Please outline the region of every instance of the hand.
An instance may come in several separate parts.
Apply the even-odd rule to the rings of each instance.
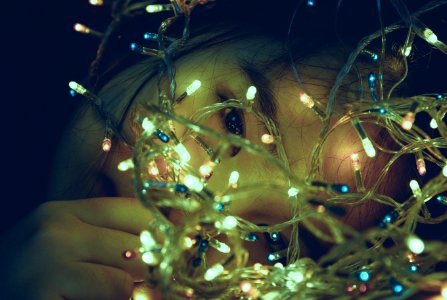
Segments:
[[[150,213],[137,199],[127,198],[96,198],[82,200],[48,202],[43,204],[0,239],[0,282],[2,299],[43,299],[47,300],[58,299],[130,299],[133,287],[133,282],[143,280],[147,269],[140,259],[126,261],[121,254],[128,249],[139,249],[139,233],[147,227],[151,217]]]

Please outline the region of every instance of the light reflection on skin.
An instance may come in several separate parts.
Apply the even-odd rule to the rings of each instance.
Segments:
[[[223,48],[206,50],[185,56],[176,62],[177,96],[181,94],[191,82],[197,79],[202,80],[202,87],[193,95],[188,97],[174,109],[177,114],[188,117],[204,106],[217,102],[217,92],[226,94],[228,98],[244,99],[248,87],[252,84],[236,65],[236,56],[249,56],[256,52],[255,61],[263,61],[278,49],[271,41],[251,40],[227,45]],[[299,96],[300,90],[293,75],[282,67],[273,67],[268,70],[262,70],[264,75],[272,81],[272,90],[278,106],[277,117],[279,130],[282,134],[282,140],[291,168],[296,176],[304,179],[310,170],[310,154],[313,146],[318,140],[322,122],[315,113],[300,103]],[[373,164],[378,173],[384,164],[378,158],[366,160],[360,141],[350,124],[338,128],[328,140],[323,151],[323,168],[324,176],[316,179],[349,184],[351,190],[355,190],[355,186],[350,157],[352,151],[360,153],[361,166]],[[224,159],[217,167],[209,182],[210,189],[216,191],[223,190],[231,171],[236,170],[240,172],[240,185],[256,182],[283,182],[287,179],[268,160],[256,158],[242,149],[235,157]],[[269,196],[235,202],[230,206],[230,211],[257,224],[270,224],[281,223],[292,217],[287,199]],[[327,97],[331,86],[342,63],[338,58],[326,54],[314,56],[305,60],[306,65],[301,68],[306,91],[324,102]],[[119,196],[134,196],[129,173],[116,172],[116,164],[132,155],[123,145],[117,145],[105,165],[105,174],[114,181]],[[383,207],[369,206],[350,208],[341,221],[357,229],[362,230],[373,225],[384,212]],[[246,137],[254,144],[263,145],[260,138],[266,132],[264,126],[257,121],[253,114],[245,113],[244,117]],[[191,164],[200,166],[207,158],[204,150],[191,140],[184,144],[193,156]],[[339,96],[340,101],[357,98],[358,83],[354,81]],[[265,260],[266,250],[250,246],[251,255],[249,263]],[[221,131],[226,129],[220,117],[214,116],[205,121],[206,126]],[[156,78],[147,85],[154,100],[157,96]],[[173,222],[180,222],[181,213],[173,212],[170,217]],[[176,124],[177,135],[181,136],[185,129]],[[132,136],[132,128],[125,126],[126,136]],[[132,113],[127,116],[126,124],[130,124],[132,120]],[[372,177],[366,183],[367,187],[374,181]],[[217,145],[216,141],[209,140],[209,145]],[[290,230],[285,230],[284,235],[290,234]],[[147,100],[140,97],[136,102]]]

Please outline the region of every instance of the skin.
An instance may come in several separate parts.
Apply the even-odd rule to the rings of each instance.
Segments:
[[[130,172],[119,172],[116,167],[118,163],[130,157],[132,151],[121,142],[115,141],[102,169],[92,168],[93,178],[97,175],[112,182],[116,193],[109,194],[104,190],[102,181],[98,180],[90,198],[76,201],[59,201],[43,204],[0,240],[1,248],[2,282],[8,282],[2,289],[11,298],[42,299],[129,299],[135,282],[141,281],[145,274],[145,266],[139,261],[124,260],[121,255],[126,249],[139,247],[138,233],[146,227],[152,216],[134,197]],[[188,97],[174,109],[177,114],[189,117],[197,110],[216,101],[216,92],[223,93],[229,98],[244,99],[246,90],[252,83],[235,66],[235,56],[249,56],[256,52],[255,63],[278,51],[280,45],[269,41],[254,39],[222,46],[218,49],[209,49],[185,56],[175,64],[178,97],[194,79],[201,79],[202,87],[193,95]],[[310,150],[318,139],[321,122],[315,113],[300,103],[299,98],[300,89],[291,73],[274,66],[262,73],[272,81],[272,89],[278,108],[276,117],[290,167],[297,177],[304,179],[310,168]],[[103,132],[103,125],[93,112],[87,110],[73,122],[62,142],[52,184],[52,198],[57,198],[57,187],[70,185],[81,173],[81,169],[98,158],[98,151]],[[329,182],[344,182],[355,190],[355,186],[349,157],[353,151],[358,152],[362,166],[374,165],[376,170],[380,170],[384,163],[379,158],[366,159],[360,141],[351,126],[347,125],[336,130],[326,143],[323,154],[323,175],[320,179]],[[210,190],[221,190],[231,171],[237,169],[240,173],[240,185],[274,180],[284,183],[284,175],[267,160],[257,158],[242,149],[238,154],[232,157],[227,153],[209,181]],[[257,224],[280,224],[291,217],[290,206],[286,199],[272,195],[236,201],[229,208],[231,213],[241,216]],[[302,68],[305,91],[324,102],[337,72],[322,69],[329,64],[339,68],[342,62],[329,53],[310,56]],[[373,225],[386,209],[380,207],[353,207],[341,220],[355,229],[362,230]],[[132,139],[137,138],[138,130],[132,125],[134,113],[143,113],[137,104],[158,95],[154,78],[144,89],[144,93],[136,98],[135,104],[125,121],[124,134]],[[244,114],[246,138],[255,144],[265,147],[259,139],[266,131],[253,114]],[[261,262],[266,264],[267,245],[262,241],[257,244],[246,244],[250,254],[249,263]],[[184,144],[193,155],[191,164],[198,167],[207,159],[204,151],[190,139]],[[206,126],[221,131],[226,131],[221,118],[214,116],[203,122]],[[344,100],[356,98],[356,84],[348,85],[338,98]],[[169,218],[174,224],[182,222],[183,214],[172,210]],[[312,256],[312,249],[302,240],[302,254]],[[185,129],[176,123],[177,136],[181,136]],[[217,145],[215,140],[209,139],[210,146]],[[287,230],[282,233],[287,237],[291,230]],[[370,132],[375,136],[373,127]]]

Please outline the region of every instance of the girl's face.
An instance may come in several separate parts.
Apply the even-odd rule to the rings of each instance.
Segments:
[[[318,115],[300,102],[300,93],[304,92],[290,70],[290,63],[286,60],[269,63],[282,55],[281,44],[263,39],[246,40],[213,47],[184,56],[175,63],[177,88],[175,98],[179,97],[194,80],[200,80],[203,85],[192,95],[188,96],[173,108],[176,114],[189,118],[203,107],[229,99],[245,100],[247,89],[254,85],[258,89],[255,106],[276,122],[290,169],[299,178],[304,180],[311,170],[311,151],[318,142],[322,122]],[[361,164],[367,174],[366,187],[370,186],[386,161],[385,157],[367,158],[356,132],[349,123],[338,127],[325,142],[322,154],[322,172],[314,179],[332,183],[344,183],[349,185],[351,191],[356,191],[350,156],[354,152],[359,153]],[[230,173],[236,169],[240,174],[239,186],[270,183],[287,184],[287,179],[270,160],[256,156],[243,149],[229,147],[208,182],[208,187],[215,192],[223,191],[227,184]],[[322,52],[305,58],[297,65],[306,92],[320,101],[325,106],[332,85],[343,62],[340,56]],[[239,135],[271,152],[273,156],[278,156],[278,148],[271,144],[264,144],[260,138],[268,132],[266,126],[251,112],[235,109],[225,109],[199,122],[215,130]],[[233,202],[229,208],[231,212],[256,224],[272,224],[281,223],[291,218],[290,198],[261,192],[258,196]],[[117,163],[130,157],[131,153],[123,144],[117,144],[105,165],[106,175],[112,179],[120,196],[133,196],[130,174],[117,171]],[[384,212],[384,208],[373,202],[355,207],[349,206],[341,221],[359,230],[372,226]],[[126,119],[125,134],[137,139],[139,132],[133,121],[136,114],[151,114],[142,110],[138,103],[158,98],[157,78],[153,78],[140,94]],[[349,75],[337,97],[337,108],[333,124],[344,112],[343,104],[358,99],[358,81],[356,76]],[[198,168],[209,159],[203,148],[192,139],[187,138],[184,143],[192,157],[191,164]],[[250,262],[266,263],[266,249],[258,245],[250,251]],[[173,210],[168,217],[175,223],[180,221],[184,214]],[[219,142],[203,135],[203,140],[212,148],[216,149]],[[303,255],[309,255],[309,242],[305,240],[301,244]],[[182,137],[186,129],[179,124],[175,124],[177,137]],[[367,127],[368,132],[373,139],[378,131]],[[284,236],[287,240],[291,230],[284,230]],[[318,248],[327,246],[318,244]]]

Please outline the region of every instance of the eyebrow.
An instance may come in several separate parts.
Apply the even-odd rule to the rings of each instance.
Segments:
[[[277,123],[277,101],[273,94],[272,88],[272,83],[270,79],[266,77],[262,71],[258,67],[258,66],[251,62],[246,60],[239,60],[238,66],[249,80],[257,89],[258,100],[257,103],[260,112]]]

